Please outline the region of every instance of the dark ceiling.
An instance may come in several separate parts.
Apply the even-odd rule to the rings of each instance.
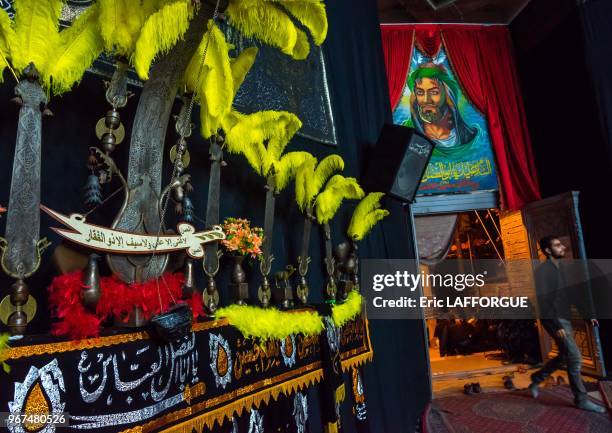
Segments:
[[[378,0],[380,23],[387,23],[499,23],[508,24],[514,19],[530,0],[457,0],[453,3],[435,10],[427,0]]]

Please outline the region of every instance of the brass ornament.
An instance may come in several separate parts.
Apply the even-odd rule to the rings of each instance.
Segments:
[[[10,299],[10,295],[6,295],[0,302],[0,321],[5,324],[8,324],[9,317],[18,310],[17,306],[13,305]],[[30,295],[27,300],[25,304],[20,307],[20,311],[24,312],[26,314],[27,322],[28,323],[33,319],[37,311],[37,303],[34,297]]]
[[[182,164],[183,168],[187,168],[189,166],[190,162],[190,155],[189,151],[185,148],[182,158]],[[174,145],[170,150],[169,155],[171,163],[174,164],[176,159],[177,153],[177,145]]]
[[[106,117],[101,117],[98,121],[95,128],[97,139],[101,140],[104,134],[111,133],[115,136],[115,140],[114,144],[117,145],[123,141],[125,137],[125,129],[122,123],[119,123],[117,129],[113,130],[109,128],[106,123]]]

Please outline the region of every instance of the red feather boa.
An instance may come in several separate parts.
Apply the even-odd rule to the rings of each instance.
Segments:
[[[101,277],[100,282],[101,296],[94,313],[87,310],[83,305],[80,298],[80,292],[83,287],[81,270],[56,277],[48,289],[50,307],[54,316],[59,320],[52,325],[52,334],[56,335],[67,336],[72,339],[79,339],[98,336],[101,323],[109,317],[117,317],[127,321],[129,312],[135,307],[140,307],[146,319],[167,309],[182,297],[183,273],[165,274],[159,278],[142,283],[128,285],[116,277]],[[185,301],[191,308],[195,319],[200,316],[204,316],[204,311],[200,294],[196,292],[192,297]]]

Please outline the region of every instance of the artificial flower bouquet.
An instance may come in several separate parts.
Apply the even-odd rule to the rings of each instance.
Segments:
[[[235,218],[231,217],[224,220],[223,227],[226,237],[222,242],[223,249],[228,252],[236,255],[249,256],[252,258],[256,258],[262,254],[261,248],[263,240],[263,229],[259,227],[251,227],[250,223],[247,219]]]

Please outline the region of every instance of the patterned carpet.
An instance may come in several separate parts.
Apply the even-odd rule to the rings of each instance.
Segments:
[[[468,396],[455,396],[434,400],[428,409],[423,426],[423,433],[612,433],[612,419],[608,414],[604,415],[589,413],[576,409],[573,405],[573,396],[567,386],[555,386],[541,389],[541,396],[535,401],[527,390],[509,392],[487,393]]]

